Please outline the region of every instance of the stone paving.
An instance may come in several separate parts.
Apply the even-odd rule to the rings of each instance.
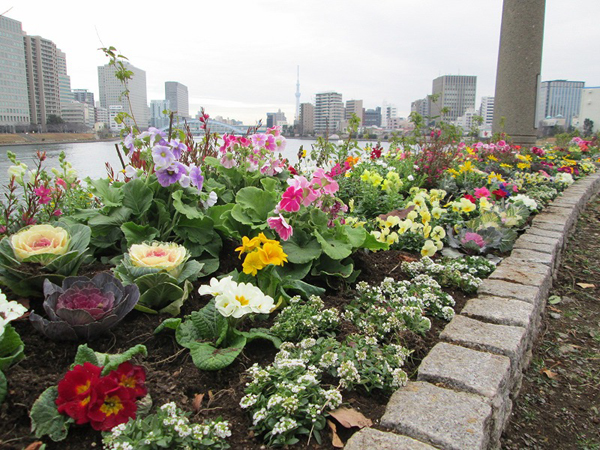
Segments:
[[[479,288],[478,297],[468,301],[461,313],[456,315],[439,336],[441,340],[421,362],[416,382],[411,382],[394,393],[381,420],[381,426],[390,431],[382,431],[366,428],[355,434],[344,447],[348,450],[378,449],[387,450],[417,450],[440,449],[446,450],[489,449],[499,448],[501,435],[512,410],[512,398],[517,396],[523,374],[531,356],[531,347],[538,333],[545,304],[568,236],[588,201],[600,191],[600,172],[575,182],[541,214],[534,217],[531,227],[515,243],[513,252]]]

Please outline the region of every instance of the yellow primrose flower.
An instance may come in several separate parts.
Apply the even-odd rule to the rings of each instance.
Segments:
[[[288,262],[287,255],[283,250],[281,244],[277,241],[272,242],[268,242],[263,245],[262,249],[258,249],[257,253],[258,253],[261,261],[265,266],[270,264],[274,265],[283,266],[283,262]]]
[[[242,237],[242,245],[236,248],[235,251],[239,252],[239,254],[238,258],[241,258],[242,253],[249,253],[253,251],[259,247],[260,246],[260,242],[257,238],[250,239],[246,236]]]
[[[255,252],[248,253],[245,258],[242,266],[243,268],[243,272],[250,275],[255,276],[257,275],[257,271],[263,269],[265,266],[261,259],[261,257],[258,251],[253,251]]]
[[[446,190],[440,189],[432,189],[430,192],[430,197],[432,202],[439,200],[442,200],[447,194]]]
[[[512,168],[512,165],[504,163],[503,162],[500,166],[503,168]]]
[[[417,195],[413,200],[413,203],[419,208],[425,206],[425,200],[421,195]]]
[[[467,213],[475,210],[476,209],[476,205],[468,199],[466,198],[461,198],[460,201],[460,206],[461,210],[463,213]]]
[[[517,166],[519,169],[523,170],[531,167],[531,164],[527,163],[518,163]]]
[[[421,254],[424,258],[426,256],[430,257],[433,256],[436,252],[437,251],[437,247],[432,240],[427,240],[421,250]]]
[[[261,232],[255,239],[256,239],[262,244],[272,243],[275,244],[280,245],[279,242],[280,241],[269,239]]]
[[[381,230],[381,235],[382,237],[386,237],[390,232],[390,229],[387,227],[386,227]]]
[[[446,235],[446,233],[442,226],[435,226],[432,231],[431,234],[431,238],[437,241],[441,241]]]
[[[453,212],[460,212],[461,208],[461,206],[460,202],[454,201],[456,202],[452,202],[451,207]]]

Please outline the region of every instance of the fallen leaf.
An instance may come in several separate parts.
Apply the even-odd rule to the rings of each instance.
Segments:
[[[338,448],[343,448],[344,446],[343,442],[342,441],[337,433],[337,429],[336,424],[329,420],[327,420],[327,424],[331,430],[332,434],[332,443],[333,447]]]
[[[409,213],[415,209],[415,205],[412,205],[407,208],[394,210],[390,212],[387,214],[382,214],[377,217],[381,219],[382,220],[386,221],[388,217],[393,216],[397,217],[402,220],[406,218]]]
[[[43,442],[41,441],[35,441],[25,448],[25,450],[38,450],[43,444]]]
[[[548,308],[553,311],[556,312],[560,313],[561,312],[563,311],[559,309],[552,306],[549,306]]]
[[[174,378],[175,377],[179,375],[179,373],[180,375],[183,369],[183,367],[181,367],[173,373]]]
[[[361,428],[368,427],[372,426],[372,421],[356,410],[351,408],[339,408],[334,411],[330,412],[330,415],[336,419],[340,424],[346,428],[357,427]]]
[[[580,287],[584,289],[593,288],[597,287],[593,284],[587,283],[575,283]]]
[[[541,372],[549,378],[552,379],[556,378],[558,376],[557,373],[553,372],[552,371],[547,369],[543,369]]]
[[[560,296],[556,295],[553,295],[548,298],[548,303],[552,305],[560,303],[562,300]]]
[[[202,401],[205,395],[206,394],[196,394],[193,400],[193,407],[196,412],[199,412],[200,410]]]

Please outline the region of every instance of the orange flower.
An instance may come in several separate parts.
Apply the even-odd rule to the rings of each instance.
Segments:
[[[287,254],[284,253],[282,248],[279,242],[275,241],[264,244],[263,248],[258,250],[259,257],[261,261],[265,266],[270,264],[282,266],[284,262],[287,262]]]

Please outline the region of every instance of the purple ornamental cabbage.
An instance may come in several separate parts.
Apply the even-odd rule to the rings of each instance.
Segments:
[[[87,277],[68,277],[63,280],[62,287],[57,286],[46,279],[43,286],[45,300],[43,306],[50,321],[33,312],[29,316],[33,326],[47,337],[53,340],[89,340],[100,336],[121,321],[134,307],[140,298],[139,288],[134,284],[123,287],[121,282],[110,273],[105,272],[96,275],[91,280]]]

